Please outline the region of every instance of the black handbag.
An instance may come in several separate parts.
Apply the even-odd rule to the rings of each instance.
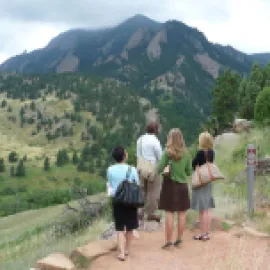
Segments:
[[[139,208],[144,206],[144,202],[141,189],[139,185],[134,181],[136,180],[131,181],[129,180],[131,172],[131,167],[129,167],[126,176],[125,180],[119,185],[113,198],[113,202],[116,204],[122,204],[128,206]]]

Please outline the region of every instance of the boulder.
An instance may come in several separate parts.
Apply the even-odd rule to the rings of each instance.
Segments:
[[[249,132],[249,130],[252,126],[252,125],[251,121],[249,121],[245,119],[235,119],[233,125],[233,131],[237,133],[248,132]]]
[[[72,252],[71,257],[72,260],[75,261],[79,258],[82,257],[88,260],[90,260],[106,254],[112,251],[112,250],[116,250],[117,246],[117,242],[113,240],[97,240],[99,241],[91,242],[90,243],[85,245],[86,246],[79,247]]]
[[[59,253],[55,253],[51,254],[45,258],[41,259],[42,260],[37,261],[36,265],[36,269],[45,270],[75,270],[76,268],[73,262],[63,254]]]

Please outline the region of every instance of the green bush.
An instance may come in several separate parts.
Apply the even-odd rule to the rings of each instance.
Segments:
[[[265,87],[259,94],[257,98],[255,106],[255,110],[254,114],[255,116],[255,120],[261,123],[263,123],[265,120],[270,118],[270,87]]]

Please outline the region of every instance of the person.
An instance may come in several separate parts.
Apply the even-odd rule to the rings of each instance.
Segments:
[[[214,199],[212,193],[212,184],[211,182],[207,184],[194,189],[192,191],[191,208],[199,212],[200,228],[201,233],[198,235],[193,237],[194,240],[209,240],[211,235],[209,235],[211,224],[211,208],[215,207]],[[210,133],[204,132],[199,135],[199,149],[195,157],[192,162],[193,171],[198,166],[200,166],[206,163],[206,161],[213,162],[215,154],[213,148],[214,140]]]
[[[115,229],[117,233],[118,251],[119,252],[117,256],[118,260],[124,261],[126,256],[129,254],[132,240],[133,236],[133,230],[136,230],[138,227],[138,217],[137,208],[124,205],[119,203],[115,204],[112,199],[113,218],[115,225]],[[116,163],[115,165],[110,166],[107,170],[107,175],[108,185],[110,188],[110,196],[114,197],[118,187],[127,177],[131,181],[135,181],[139,186],[139,180],[137,172],[135,168],[127,164],[128,154],[123,147],[119,146],[112,151],[112,156]]]
[[[192,173],[191,160],[186,148],[183,136],[181,132],[178,128],[174,128],[168,133],[166,147],[158,166],[158,172],[160,173],[164,170],[166,166],[170,165],[170,172],[168,177],[164,177],[161,191],[159,207],[160,210],[165,210],[165,245],[161,248],[166,249],[173,246],[178,247],[182,244],[182,237],[185,225],[185,213],[190,207],[190,201],[187,180],[187,176]],[[174,213],[177,213],[178,218],[177,235],[176,241],[173,244]]]
[[[145,204],[142,212],[140,215],[140,219],[145,215],[147,220],[152,220],[160,222],[161,218],[159,215],[155,214],[155,212],[158,208],[158,203],[160,194],[160,190],[161,184],[160,177],[157,172],[156,169],[157,164],[160,159],[162,154],[162,150],[160,142],[157,137],[159,126],[157,122],[152,122],[147,125],[146,130],[146,134],[142,135],[137,141],[137,158],[141,157],[148,162],[151,162],[152,166],[154,169],[154,174],[153,179],[146,179],[139,173],[140,180],[140,184],[142,188]]]

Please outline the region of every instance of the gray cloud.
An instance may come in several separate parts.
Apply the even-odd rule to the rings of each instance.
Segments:
[[[199,17],[208,17],[209,19],[224,18],[227,16],[226,10],[221,7],[222,0],[217,0],[213,2],[212,0],[181,0],[138,0],[134,1],[120,0],[109,1],[107,0],[57,0],[53,1],[43,0],[9,0],[1,4],[0,14],[0,18],[5,18],[11,20],[18,20],[28,22],[36,22],[57,23],[80,26],[87,26],[92,28],[105,26],[117,23],[137,13],[141,13],[155,18],[172,19],[180,19],[178,18],[170,17],[170,13],[173,12],[172,8],[176,5],[181,7],[178,11],[178,16],[183,17],[192,17],[193,15]],[[52,1],[52,4],[47,3]]]

